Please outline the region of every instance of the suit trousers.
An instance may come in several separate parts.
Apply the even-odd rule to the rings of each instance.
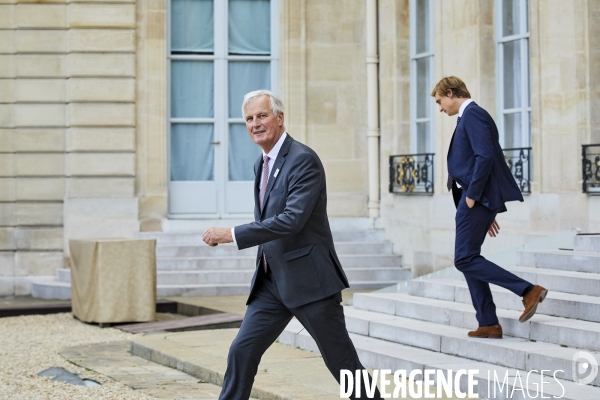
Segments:
[[[347,369],[353,371],[364,368],[358,358],[356,351],[347,331],[341,301],[341,293],[295,308],[286,308],[281,300],[275,280],[269,267],[266,273],[261,268],[257,280],[257,288],[249,303],[240,329],[229,350],[228,363],[219,400],[240,400],[249,398],[256,373],[262,356],[281,333],[293,316],[298,319],[316,342],[327,367],[339,383],[341,369]],[[360,393],[365,399],[365,388],[363,383]],[[377,390],[374,399],[382,399]],[[353,394],[352,399],[356,399]]]
[[[466,203],[466,191],[463,189],[461,198],[458,204],[455,220],[456,224],[455,253],[454,263],[456,268],[464,274],[470,293],[479,326],[495,325],[499,323],[496,313],[496,308],[489,285],[491,283],[505,288],[520,296],[534,285],[480,256],[481,248],[488,231],[497,214],[496,210],[492,210],[478,202],[470,209]]]

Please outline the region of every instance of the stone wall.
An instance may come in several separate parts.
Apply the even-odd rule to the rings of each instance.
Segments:
[[[348,0],[282,0],[281,33],[281,93],[286,105],[286,126],[291,135],[310,146],[319,154],[326,170],[328,189],[328,212],[330,216],[362,217],[367,215],[367,140],[366,45],[365,20],[366,6],[364,1]]]
[[[53,0],[37,3],[2,0],[0,4],[0,295],[21,295],[29,292],[28,277],[54,274],[56,269],[63,266],[69,238],[108,236],[132,236],[137,229],[137,200],[134,196],[135,162],[135,5],[134,1],[84,2]]]

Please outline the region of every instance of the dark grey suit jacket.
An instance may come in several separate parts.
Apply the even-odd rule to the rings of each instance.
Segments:
[[[252,279],[250,298],[254,292],[257,274],[262,265],[261,256],[264,251],[285,307],[293,308],[331,296],[349,286],[335,250],[327,215],[327,202],[325,173],[319,157],[312,149],[296,141],[288,134],[272,167],[267,186],[262,214],[259,205],[259,190],[263,161],[261,156],[254,165],[255,179],[255,222],[235,227],[235,235],[238,248],[242,249],[258,245],[255,274]]]

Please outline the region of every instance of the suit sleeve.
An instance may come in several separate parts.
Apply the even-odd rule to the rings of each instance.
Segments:
[[[285,209],[282,213],[262,221],[257,221],[235,227],[235,235],[239,249],[244,249],[297,233],[302,229],[309,218],[319,197],[324,179],[322,168],[316,156],[308,152],[299,155],[291,165],[286,165],[290,170],[290,175]]]
[[[494,149],[492,139],[492,135],[489,118],[474,110],[469,117],[465,128],[473,151],[475,155],[475,164],[471,180],[468,187],[466,196],[477,201],[481,201],[484,189],[493,165]]]

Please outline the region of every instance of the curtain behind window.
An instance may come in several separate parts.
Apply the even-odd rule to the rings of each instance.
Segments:
[[[178,52],[212,53],[214,50],[214,23],[213,0],[171,0],[171,52]]]
[[[229,0],[229,44],[228,48],[229,54],[258,55],[269,55],[271,50],[270,41],[270,0]]]

